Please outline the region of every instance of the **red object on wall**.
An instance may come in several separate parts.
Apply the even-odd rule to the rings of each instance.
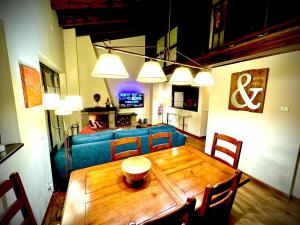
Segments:
[[[163,113],[163,105],[161,103],[158,108],[158,115],[162,115]]]

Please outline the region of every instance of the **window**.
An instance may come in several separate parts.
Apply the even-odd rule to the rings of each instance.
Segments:
[[[158,58],[176,62],[177,58],[177,42],[178,30],[178,26],[174,28],[164,36],[160,38],[157,42],[157,46],[156,57]],[[163,67],[171,65],[170,63],[160,62],[161,65],[163,69]],[[169,52],[165,52],[165,49],[169,50],[167,51]]]
[[[212,12],[211,25],[212,23],[211,30],[212,28],[211,38],[210,49],[213,49],[220,46],[224,44],[225,23],[227,4],[227,0],[219,0],[213,7]]]
[[[63,124],[62,117],[56,116],[53,110],[49,111],[48,109],[47,111],[48,131],[48,135],[50,146],[50,152],[54,149],[58,149],[62,144],[64,140],[64,138],[63,129],[57,129],[63,126]],[[60,95],[60,87],[59,74],[54,71],[45,65],[41,63],[40,64],[41,73],[43,89],[44,93],[56,93]]]

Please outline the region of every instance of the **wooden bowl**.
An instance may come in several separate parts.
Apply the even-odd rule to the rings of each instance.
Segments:
[[[140,156],[135,156],[125,159],[122,163],[122,169],[123,173],[126,178],[126,181],[130,184],[140,181],[146,178],[147,175],[151,167],[151,161],[148,159],[144,157]]]

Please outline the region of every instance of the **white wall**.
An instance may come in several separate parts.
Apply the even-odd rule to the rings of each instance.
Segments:
[[[6,39],[5,34],[3,21],[0,18],[0,78],[0,85],[1,83],[0,92],[0,124],[1,144],[6,144],[11,143],[20,142],[19,129],[17,119],[16,107],[15,105],[13,89],[9,63],[6,43]]]
[[[60,72],[64,71],[64,56],[62,31],[57,24],[57,18],[55,12],[51,10],[50,0],[25,0],[21,1],[15,0],[8,0],[0,2],[0,16],[3,20],[5,29],[9,61],[12,82],[17,115],[17,119],[20,133],[20,139],[25,146],[0,165],[0,180],[7,179],[10,173],[14,171],[18,171],[22,180],[37,222],[40,224],[42,220],[51,195],[47,188],[47,181],[52,182],[52,178],[48,145],[45,113],[41,106],[37,106],[32,108],[25,108],[22,86],[19,68],[19,62],[22,62],[38,70],[39,70],[39,59],[43,59],[46,64],[53,65],[60,70]]]
[[[93,95],[98,92],[101,96],[100,102],[97,104],[104,107],[107,97],[110,97],[104,80],[103,78],[92,77],[91,74],[95,65],[97,61],[97,57],[95,52],[91,40],[89,36],[82,36],[77,38],[77,49],[78,61],[79,83],[80,95],[82,98],[84,107],[92,107],[96,106],[96,102],[94,100]]]
[[[127,91],[129,90],[144,93],[144,107],[142,108],[121,109],[120,112],[134,112],[138,114],[136,118],[148,118],[148,122],[151,115],[151,90],[152,84],[139,83],[135,80],[144,62],[145,61],[143,57],[140,57],[112,51],[114,53],[119,55],[127,70],[129,74],[129,79],[105,79],[106,84],[109,94],[114,105],[118,107],[118,93],[123,91]],[[124,39],[112,40],[111,43],[106,43],[110,46],[145,46],[145,36],[139,36],[137,37],[126,38]],[[145,48],[127,48],[123,50],[125,50],[145,55]],[[101,49],[97,49],[97,54],[99,55],[108,51]],[[102,96],[103,97],[106,101],[106,96]],[[103,43],[95,43],[98,44],[103,45]]]
[[[299,62],[300,56],[300,51],[293,52],[242,62],[220,67],[213,68],[212,73],[217,85],[211,89],[206,147],[205,152],[210,153],[211,145],[214,132],[224,133],[234,137],[243,141],[243,145],[240,159],[239,168],[250,175],[276,188],[285,193],[289,194],[291,187],[292,177],[300,141],[300,90],[299,86],[300,82],[300,66]],[[229,95],[231,75],[234,72],[239,72],[252,69],[258,69],[260,68],[269,68],[269,74],[266,91],[264,108],[263,113],[253,113],[242,111],[234,111],[228,110]],[[299,174],[298,172],[295,189],[294,195],[300,197]],[[290,106],[289,112],[280,112],[280,106]]]

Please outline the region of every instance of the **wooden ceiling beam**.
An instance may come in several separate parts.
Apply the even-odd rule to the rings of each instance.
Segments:
[[[128,1],[124,0],[51,0],[51,5],[52,9],[57,10],[68,10],[73,9],[71,10],[86,9],[96,9],[115,8],[124,8],[128,7]]]
[[[64,21],[60,23],[63,28],[74,28],[82,26],[91,26],[104,25],[109,26],[107,25],[118,24],[127,24],[130,22],[126,19],[121,19],[111,20],[101,21],[90,19],[85,20],[75,19],[67,19],[69,20],[64,20]]]
[[[94,25],[106,23],[108,24],[121,23],[125,23],[135,21],[141,22],[141,16],[136,13],[129,10],[119,9],[107,9],[103,10],[95,9],[86,9],[84,10],[67,10],[57,11],[58,19],[60,26],[66,28],[87,25]]]
[[[143,32],[136,31],[135,29],[128,29],[126,30],[118,30],[108,31],[104,32],[94,33],[90,36],[93,43],[97,42],[101,42],[105,40],[112,40],[125,38],[137,36],[143,35]]]
[[[92,26],[88,27],[86,26],[80,27],[76,27],[76,34],[79,35],[83,35],[92,34],[90,35],[97,34],[102,34],[119,33],[130,31],[136,31],[140,33],[144,33],[143,29],[140,29],[131,24],[116,24],[108,26],[103,25],[99,26]]]

